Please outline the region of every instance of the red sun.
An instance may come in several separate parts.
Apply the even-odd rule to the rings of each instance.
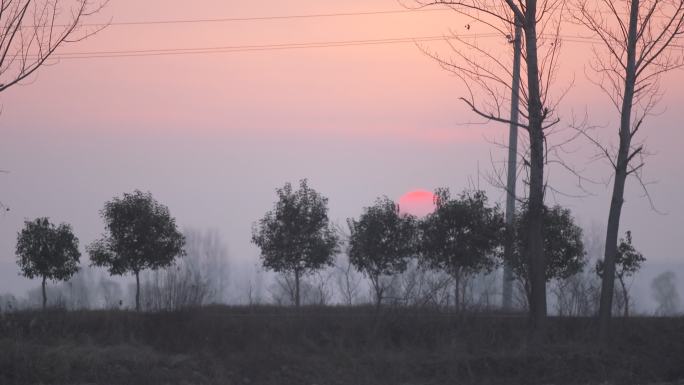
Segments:
[[[418,190],[409,191],[399,198],[399,209],[401,213],[411,214],[420,217],[426,216],[434,211],[435,207],[434,199],[435,195],[429,191],[420,189]]]

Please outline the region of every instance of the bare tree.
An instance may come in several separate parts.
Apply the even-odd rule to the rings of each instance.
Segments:
[[[0,295],[0,314],[12,312],[19,310],[19,302],[13,294],[8,293]]]
[[[97,25],[85,25],[84,20],[100,11],[106,4],[108,0],[103,0],[96,3],[91,0],[1,0],[0,5],[0,92],[18,84],[39,69],[61,45],[81,41],[105,28],[107,24]],[[5,212],[11,209],[0,201],[0,212]],[[8,172],[0,169],[0,173]]]
[[[247,304],[251,306],[256,305],[260,305],[263,300],[264,273],[261,267],[257,265],[255,266],[254,279],[248,280],[247,285],[247,291],[246,296]]]
[[[522,161],[530,168],[527,183],[529,211],[529,244],[530,276],[532,299],[529,310],[533,328],[538,331],[543,330],[547,313],[544,247],[542,234],[545,181],[544,172],[546,161],[546,131],[558,123],[554,110],[557,103],[549,98],[550,86],[554,78],[560,46],[560,21],[563,10],[563,0],[486,0],[418,1],[421,5],[446,5],[480,23],[492,28],[497,34],[508,37],[507,44],[514,43],[515,27],[520,27],[524,33],[523,46],[523,64],[526,75],[521,81],[520,93],[522,105],[519,122],[512,122],[506,111],[512,94],[513,76],[509,62],[513,55],[503,58],[496,53],[502,50],[487,49],[479,45],[477,41],[452,36],[450,40],[456,56],[455,60],[446,60],[437,55],[431,55],[446,69],[460,77],[466,85],[469,95],[461,98],[477,115],[488,120],[509,124],[514,123],[528,133],[529,142],[529,158]],[[453,41],[460,43],[463,47],[457,47]]]
[[[158,311],[163,310],[176,310],[188,307],[194,307],[203,305],[211,295],[210,285],[206,278],[186,260],[181,260],[173,266],[163,269],[147,272],[143,272],[141,286],[141,303],[144,310]]]
[[[600,281],[593,271],[582,271],[566,279],[557,279],[552,286],[551,291],[556,300],[556,310],[559,316],[582,316],[586,317],[595,315],[597,311],[600,293]]]
[[[360,285],[363,277],[354,267],[350,262],[348,258],[346,258],[343,263],[339,264],[335,267],[336,283],[343,304],[350,306],[357,302],[360,294]]]
[[[218,230],[212,229],[205,231],[201,231],[193,229],[185,229],[183,232],[186,238],[186,254],[185,262],[191,270],[196,271],[201,275],[204,281],[208,284],[209,294],[205,301],[211,303],[225,303],[227,298],[227,292],[229,281],[230,260],[227,247],[222,239]]]
[[[102,308],[109,309],[121,308],[123,305],[123,292],[121,286],[118,282],[111,280],[108,276],[103,274],[100,278],[98,286],[94,289],[98,292],[102,302],[100,303]]]
[[[601,282],[594,269],[585,269],[574,274],[564,279],[555,279],[551,289],[551,293],[555,298],[556,306],[556,310],[559,316],[595,316],[598,310],[600,295],[600,288]],[[587,260],[587,266],[594,266],[597,260],[601,259],[604,248],[603,240],[604,226],[594,222],[584,228],[582,237]]]
[[[346,253],[340,253],[337,258],[334,272],[336,285],[341,297],[342,303],[348,306],[353,305],[359,301],[360,293],[360,286],[363,278],[362,274],[355,269],[349,257]],[[350,238],[350,234],[348,226],[343,226],[336,222],[332,224],[338,236],[341,250],[348,250]]]
[[[85,25],[84,20],[101,10],[107,1],[75,0],[5,0],[0,3],[0,71],[0,93],[12,86],[17,84],[40,68],[61,45],[80,41],[103,29],[107,25]]]
[[[330,285],[330,281],[334,272],[333,268],[325,271],[318,271],[311,274],[304,278],[300,278],[298,284],[293,273],[281,273],[275,276],[274,282],[270,285],[269,289],[274,303],[280,306],[289,305],[296,305],[297,301],[297,295],[299,295],[300,305],[316,305],[320,306],[329,304],[334,296]]]
[[[300,289],[296,289],[295,277],[291,274],[285,273],[281,273],[276,275],[273,282],[268,289],[271,295],[272,301],[278,306],[293,305],[297,302],[297,291],[308,287],[304,282],[300,282]]]
[[[618,134],[619,142],[617,148],[602,143],[596,138],[586,135],[599,149],[601,154],[610,161],[613,169],[613,187],[605,242],[604,267],[599,315],[601,340],[605,341],[608,335],[615,281],[615,267],[620,219],[624,198],[625,183],[629,175],[635,176],[649,196],[642,179],[641,171],[644,164],[644,144],[635,140],[636,135],[661,98],[660,79],[664,73],[680,67],[684,64],[682,53],[670,49],[684,33],[684,0],[631,0],[627,1],[609,0],[577,0],[578,11],[573,18],[589,30],[601,43],[593,46],[594,57],[590,65],[596,77],[594,81],[610,99],[620,115],[620,124]]]
[[[229,263],[227,249],[217,230],[211,230],[204,232],[187,228],[183,232],[186,240],[186,256],[167,268],[151,272],[143,276],[143,306],[148,310],[170,310],[215,303],[225,303]]]
[[[674,316],[678,311],[680,303],[680,299],[677,290],[676,283],[677,281],[675,273],[671,271],[666,271],[653,279],[651,283],[652,294],[658,305],[656,309],[656,315],[665,316]]]

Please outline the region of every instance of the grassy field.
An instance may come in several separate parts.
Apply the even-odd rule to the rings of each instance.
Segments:
[[[594,319],[552,318],[546,342],[533,348],[527,346],[526,321],[524,317],[499,314],[475,314],[460,316],[431,309],[387,308],[378,313],[371,307],[280,308],[276,307],[216,307],[165,313],[138,313],[125,311],[25,312],[2,315],[0,319],[0,384],[352,384],[356,385],[481,384],[626,384],[674,383],[684,378],[684,318],[643,318],[615,319],[611,349],[600,349],[595,342]]]

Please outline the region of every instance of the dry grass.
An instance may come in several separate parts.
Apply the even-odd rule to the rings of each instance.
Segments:
[[[600,349],[594,342],[594,319],[551,319],[546,341],[537,347],[527,347],[526,318],[513,315],[493,314],[475,314],[460,316],[431,309],[391,308],[378,313],[367,307],[284,308],[274,307],[208,307],[177,312],[141,314],[121,311],[28,312],[5,315],[0,322],[0,384],[352,384],[356,385],[423,384],[640,384],[684,380],[684,319],[648,318],[617,319],[614,323],[614,342],[609,349]]]

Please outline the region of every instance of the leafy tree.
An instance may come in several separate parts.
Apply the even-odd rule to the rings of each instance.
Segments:
[[[436,194],[436,209],[421,222],[421,249],[422,262],[432,268],[444,270],[455,279],[456,308],[460,308],[460,285],[462,280],[473,274],[483,271],[491,271],[496,264],[495,256],[499,251],[505,230],[505,226],[502,214],[498,206],[489,206],[487,197],[483,191],[464,192],[457,198],[452,199],[448,189],[437,189]]]
[[[283,187],[276,190],[278,198],[273,210],[268,212],[259,222],[254,224],[252,231],[252,243],[256,244],[261,250],[262,265],[267,269],[282,273],[293,273],[295,277],[295,305],[300,306],[300,280],[303,275],[333,264],[333,257],[339,248],[337,235],[329,223],[327,203],[327,199],[308,186],[307,179],[302,179],[298,190],[294,191],[290,183],[286,183]]]
[[[347,220],[350,231],[350,236],[348,249],[349,259],[352,265],[368,277],[375,293],[376,306],[380,306],[386,287],[381,280],[383,276],[398,274],[406,270],[408,260],[416,254],[416,218],[410,215],[400,214],[398,205],[387,197],[377,199],[374,205],[366,208],[358,220],[351,219]]]
[[[78,265],[81,254],[78,248],[78,239],[74,236],[71,226],[63,223],[57,226],[49,222],[49,218],[38,218],[32,221],[25,221],[24,228],[18,233],[16,249],[17,261],[22,275],[30,279],[37,278],[42,278],[42,285],[43,309],[45,309],[47,301],[46,290],[46,283],[48,279],[55,281],[65,281],[71,278],[78,270]]]
[[[547,283],[553,279],[566,279],[582,271],[586,263],[586,255],[582,238],[582,229],[574,223],[574,219],[569,210],[557,205],[551,208],[544,207],[543,214],[544,230],[544,253],[546,257],[545,276]],[[516,217],[515,236],[515,244],[510,263],[515,274],[522,284],[529,299],[531,294],[530,288],[528,255],[529,251],[528,242],[529,237],[525,234],[528,227],[528,212],[525,207],[522,214]]]
[[[176,257],[184,256],[185,237],[178,230],[174,219],[170,214],[167,207],[157,202],[149,192],[144,193],[136,189],[132,194],[124,193],[122,198],[116,197],[105,204],[104,208],[100,213],[104,220],[108,234],[88,246],[87,250],[93,265],[107,267],[110,274],[115,275],[134,274],[136,278],[136,310],[140,311],[140,281],[139,274],[142,270],[149,269],[154,270],[172,265]]]
[[[624,316],[628,318],[629,312],[629,294],[625,279],[634,275],[640,269],[642,264],[646,259],[640,252],[636,250],[632,244],[632,238],[631,231],[626,231],[626,239],[621,239],[616,251],[615,262],[616,269],[615,275],[621,285],[624,304]],[[597,261],[596,266],[596,272],[599,277],[603,278],[605,266],[603,259]]]

